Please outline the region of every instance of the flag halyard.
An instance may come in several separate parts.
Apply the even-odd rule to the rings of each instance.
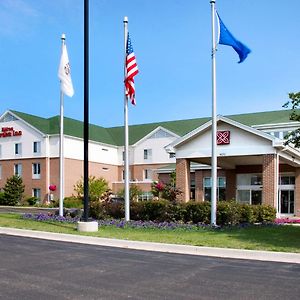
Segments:
[[[125,72],[125,81],[124,79],[125,85],[125,89],[126,97],[130,98],[132,104],[134,105],[136,104],[135,97],[135,91],[134,78],[139,72],[135,56],[130,38],[129,34],[128,32],[127,38],[126,51]]]

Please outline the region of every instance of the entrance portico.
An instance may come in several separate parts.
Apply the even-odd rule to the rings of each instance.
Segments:
[[[284,145],[284,141],[268,134],[224,117],[218,116],[218,130],[223,138],[218,143],[217,149],[218,163],[218,198],[225,200],[235,200],[242,203],[271,205],[277,209],[278,214],[300,215],[300,153],[297,149]],[[196,201],[210,200],[211,184],[210,170],[206,170],[211,160],[211,120],[198,128],[172,143],[165,149],[176,154],[176,185],[182,190],[181,201],[190,201],[191,174],[190,169],[191,162],[202,164],[205,168],[199,167],[193,175],[193,181]]]

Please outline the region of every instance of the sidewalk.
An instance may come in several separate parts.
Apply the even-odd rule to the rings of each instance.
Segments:
[[[152,251],[171,253],[195,255],[224,258],[229,258],[253,260],[270,261],[276,262],[295,263],[300,264],[300,254],[298,253],[275,252],[267,251],[262,251],[246,250],[222,248],[204,247],[184,245],[168,244],[123,240],[104,238],[92,237],[79,235],[63,234],[54,233],[19,229],[0,227],[0,234],[5,234],[9,235],[26,237],[58,241],[94,245],[114,247],[129,249]]]

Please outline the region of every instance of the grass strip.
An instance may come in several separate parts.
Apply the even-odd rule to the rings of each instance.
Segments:
[[[72,224],[63,222],[47,221],[37,221],[24,219],[18,214],[0,214],[0,227],[7,227],[61,233],[83,235],[129,240],[164,243],[214,247],[242,249],[273,251],[300,253],[300,226],[287,225],[273,226],[263,226],[235,227],[220,229],[199,228],[197,229],[178,229],[132,228],[127,227],[121,228],[112,225],[108,226],[100,226],[98,232],[92,233],[84,233],[76,231],[76,224]]]

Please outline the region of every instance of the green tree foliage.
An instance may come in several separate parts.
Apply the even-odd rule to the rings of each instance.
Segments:
[[[142,193],[141,187],[140,189],[137,185],[131,184],[129,190],[129,196],[130,200],[135,201],[137,201],[139,197],[140,196],[141,196],[143,192]],[[125,198],[125,189],[122,189],[117,193],[119,197],[121,197]]]
[[[25,187],[23,184],[23,179],[19,176],[15,175],[9,178],[8,178],[6,183],[3,189],[4,193],[4,205],[11,205],[13,206],[21,202],[23,195]]]
[[[97,178],[94,176],[89,176],[88,181],[89,199],[92,201],[100,200],[103,195],[108,193],[109,189],[108,182],[103,178]],[[74,187],[74,191],[77,193],[77,197],[82,198],[83,198],[84,194],[84,187],[83,178],[81,178],[76,184]]]
[[[300,104],[300,92],[296,93],[289,93],[289,96],[288,94],[290,100],[286,102],[283,106],[283,107],[288,108],[290,108],[292,111],[290,115],[290,120],[300,122],[300,110],[299,112]],[[288,140],[284,143],[287,145],[288,144],[293,144],[296,148],[300,148],[300,128],[297,129],[287,134],[285,137]]]

